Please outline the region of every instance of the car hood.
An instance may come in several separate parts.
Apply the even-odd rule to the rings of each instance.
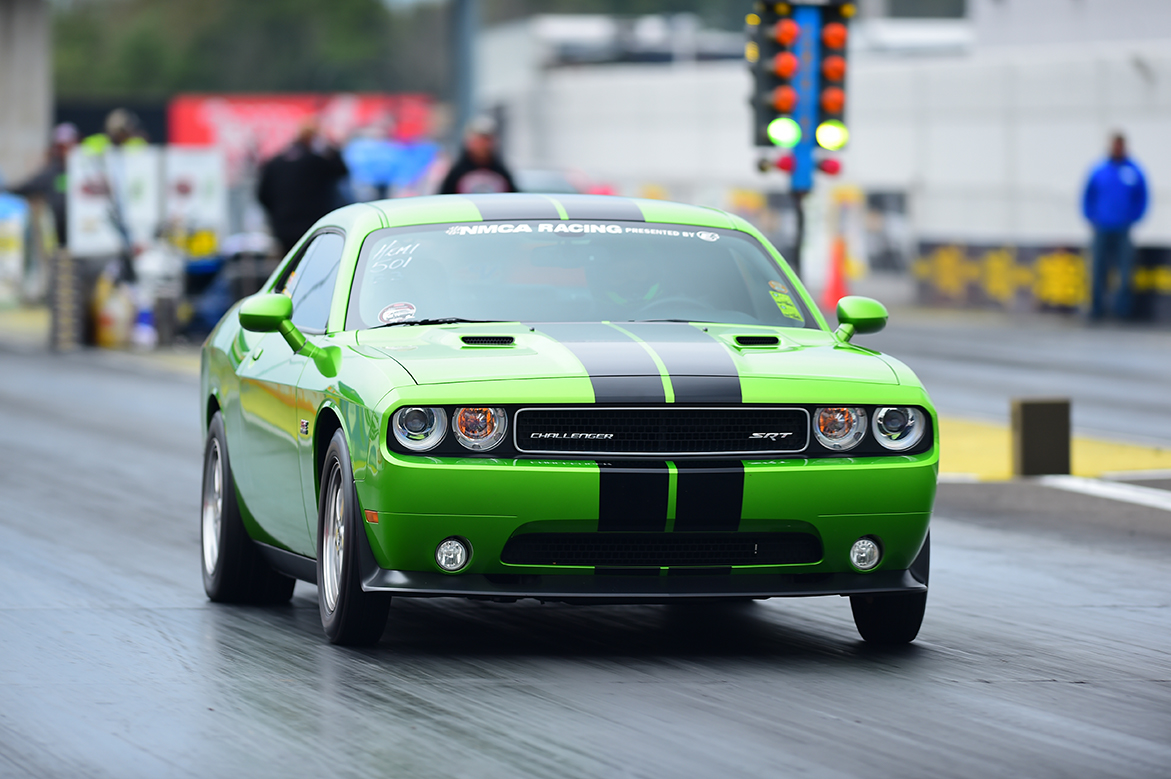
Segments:
[[[539,379],[584,376],[594,380],[639,377],[686,382],[686,377],[838,380],[876,384],[899,384],[896,372],[879,354],[837,341],[832,334],[823,330],[684,323],[501,323],[468,324],[397,327],[358,332],[358,343],[365,353],[375,352],[396,361],[421,385],[476,381]],[[772,337],[777,338],[776,344],[749,343]]]

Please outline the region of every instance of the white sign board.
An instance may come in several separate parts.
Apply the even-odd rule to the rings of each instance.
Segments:
[[[161,169],[162,155],[157,147],[112,148],[97,155],[80,146],[71,151],[67,163],[68,246],[72,254],[80,257],[117,255],[126,249],[124,232],[132,245],[144,245],[155,238],[160,222],[161,212]]]
[[[222,150],[214,148],[168,146],[165,151],[164,172],[164,216],[168,225],[173,225],[188,234],[207,231],[222,240],[228,228],[228,195],[226,161]]]

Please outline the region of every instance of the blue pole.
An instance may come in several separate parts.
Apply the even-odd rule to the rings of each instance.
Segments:
[[[818,100],[820,88],[820,75],[817,68],[820,58],[821,8],[814,6],[801,6],[795,8],[793,17],[802,30],[793,51],[800,63],[796,76],[796,88],[798,100],[794,117],[801,129],[802,139],[792,150],[795,163],[791,176],[791,187],[794,192],[807,192],[812,189],[814,166],[813,152],[816,145],[815,134],[818,115]]]

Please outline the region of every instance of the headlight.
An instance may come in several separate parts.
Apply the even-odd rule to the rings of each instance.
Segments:
[[[864,409],[859,407],[823,407],[816,410],[814,418],[814,434],[819,443],[832,450],[845,451],[855,448],[863,439],[865,435],[867,417]]]
[[[507,425],[507,417],[504,409],[491,407],[462,407],[454,411],[452,424],[456,439],[466,448],[475,451],[486,451],[494,448],[503,440]]]
[[[391,427],[394,437],[401,445],[410,450],[420,452],[435,448],[443,439],[448,428],[444,409],[428,407],[405,407],[395,412],[392,418]]]
[[[904,451],[913,447],[922,439],[925,427],[920,413],[916,409],[908,407],[886,407],[875,410],[872,426],[875,437],[882,446],[893,451]]]

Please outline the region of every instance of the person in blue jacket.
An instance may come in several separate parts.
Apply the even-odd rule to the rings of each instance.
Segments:
[[[1114,299],[1113,313],[1122,320],[1131,317],[1134,249],[1130,236],[1130,227],[1144,216],[1148,202],[1147,184],[1141,168],[1127,155],[1125,138],[1120,132],[1112,135],[1109,156],[1091,171],[1083,196],[1083,213],[1094,229],[1092,249],[1093,258],[1090,319],[1099,321],[1107,312],[1107,292],[1111,269],[1116,270],[1118,287]]]

